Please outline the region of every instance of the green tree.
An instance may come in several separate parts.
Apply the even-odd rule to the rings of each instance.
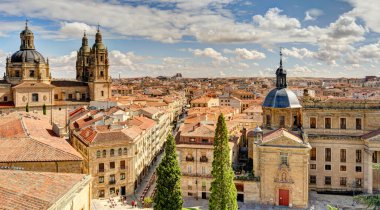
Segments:
[[[173,136],[169,134],[167,138],[166,146],[165,151],[165,155],[162,160],[157,170],[157,188],[156,195],[154,199],[155,204],[154,207],[155,210],[182,210],[183,201],[181,193],[181,173],[179,165],[177,158],[175,142]]]
[[[46,105],[44,103],[42,108],[43,110],[43,115],[46,115]]]
[[[372,209],[379,209],[380,205],[380,195],[357,195],[359,196],[355,196],[354,199],[355,200],[368,206],[367,207],[367,208]]]
[[[237,200],[237,191],[233,179],[234,179],[234,175],[231,164],[230,155],[229,141],[228,136],[228,132],[225,120],[222,113],[218,118],[217,126],[215,131],[214,144],[214,150],[212,166],[212,175],[214,179],[211,185],[211,193],[209,201],[209,206],[210,210],[234,210],[238,209]]]
[[[26,112],[29,112],[29,106],[27,102],[26,106],[25,110],[26,108]]]

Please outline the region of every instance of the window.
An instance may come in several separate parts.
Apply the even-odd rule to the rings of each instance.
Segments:
[[[362,128],[362,119],[360,118],[356,118],[356,130],[361,130]]]
[[[340,171],[346,171],[346,165],[341,165],[340,167]]]
[[[29,77],[35,77],[35,71],[34,70],[30,70],[29,73]]]
[[[109,182],[110,184],[114,184],[116,182],[115,177],[114,173],[113,175],[112,173],[110,176]]]
[[[280,123],[280,127],[285,127],[285,116],[280,116],[279,123]]]
[[[310,152],[310,160],[314,160],[315,162],[316,158],[316,148],[312,148]]]
[[[101,153],[99,149],[97,152],[97,158],[100,158],[101,157]]]
[[[82,93],[81,95],[81,99],[84,100],[86,98],[86,94]]]
[[[188,166],[188,173],[192,173],[192,166]]]
[[[346,162],[346,149],[341,149],[340,152],[340,162]]]
[[[100,77],[104,77],[104,72],[102,71],[100,71]]]
[[[110,156],[113,157],[114,155],[114,149],[111,149],[110,152]]]
[[[325,161],[330,162],[331,160],[331,148],[325,148]]]
[[[355,178],[355,184],[356,186],[354,187],[361,187],[362,185],[362,179],[360,178]]]
[[[73,94],[68,94],[68,99],[71,99],[69,100],[73,99]]]
[[[100,56],[100,61],[103,62],[103,56]]]
[[[316,184],[316,176],[315,175],[311,175],[309,180],[309,184]]]
[[[120,163],[120,169],[125,169],[125,160],[121,160]]]
[[[375,152],[377,151],[373,152],[372,158],[372,162],[375,163],[377,163],[377,152]]]
[[[104,183],[104,176],[99,176],[99,183]]]
[[[58,100],[58,94],[54,94],[54,99],[57,100]]]
[[[340,129],[346,129],[346,118],[340,118]]]
[[[125,178],[125,173],[121,173],[120,176],[120,180],[124,180]]]
[[[122,154],[122,149],[120,147],[118,150],[118,155],[121,156]]]
[[[331,185],[331,176],[325,176],[325,185]]]
[[[286,153],[280,153],[281,165],[282,165],[285,164],[283,165],[288,165],[288,154]]]
[[[298,120],[297,116],[293,116],[293,126],[297,126],[298,124]]]
[[[356,172],[362,172],[362,167],[360,166],[356,166],[355,169]]]
[[[104,91],[101,91],[101,96],[104,96]]]
[[[332,165],[329,164],[325,165],[325,170],[331,170],[331,166]]]
[[[114,169],[115,167],[115,162],[110,162],[110,169]]]
[[[99,163],[99,172],[104,172],[104,163]]]
[[[6,96],[4,96],[3,101],[6,102],[8,101],[8,97]]]
[[[106,150],[103,150],[103,158],[106,157]]]
[[[105,195],[105,194],[104,190],[99,190],[99,194],[98,192],[99,196],[100,197],[104,197]]]
[[[205,166],[202,166],[202,174],[206,174],[206,170]]]
[[[111,195],[115,193],[115,188],[110,188],[110,193]]]
[[[125,148],[123,150],[124,155],[127,155],[128,154],[128,150],[129,149]]]
[[[267,126],[270,126],[271,124],[271,116],[270,115],[266,115],[266,118]]]
[[[361,158],[362,160],[361,150],[356,150],[356,163],[361,163],[362,162]]]
[[[310,169],[316,169],[316,164],[310,164]]]
[[[193,138],[188,139],[191,141],[189,142],[195,142],[195,139]]]
[[[32,101],[34,102],[38,102],[39,98],[38,100],[38,93],[33,93],[32,96]]]
[[[340,177],[340,186],[346,186],[347,184],[347,178],[345,177]]]
[[[15,77],[20,77],[20,72],[21,71],[17,70],[15,72]]]
[[[316,127],[316,117],[310,117],[310,128],[315,129]]]
[[[208,143],[208,139],[202,139],[202,143]]]
[[[331,118],[325,118],[325,129],[331,129]]]
[[[202,191],[206,191],[206,181],[202,181]]]

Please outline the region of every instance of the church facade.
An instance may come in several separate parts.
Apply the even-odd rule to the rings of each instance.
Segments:
[[[6,69],[3,80],[0,80],[0,106],[9,108],[34,107],[64,105],[74,104],[80,102],[85,104],[92,100],[103,100],[111,97],[111,85],[112,81],[109,72],[108,51],[102,40],[102,35],[98,27],[95,37],[95,42],[92,47],[88,47],[88,39],[85,33],[82,39],[82,45],[77,53],[76,72],[76,80],[60,80],[52,79],[49,63],[49,60],[44,58],[42,54],[36,50],[34,43],[34,35],[26,23],[25,28],[20,34],[20,49],[11,56],[6,59]]]

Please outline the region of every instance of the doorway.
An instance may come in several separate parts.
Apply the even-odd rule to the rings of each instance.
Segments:
[[[202,192],[202,199],[207,199],[206,192]]]
[[[289,190],[283,189],[279,189],[279,205],[282,206],[289,206]]]
[[[127,195],[126,194],[126,187],[125,186],[121,186],[120,190],[120,194],[123,196]]]

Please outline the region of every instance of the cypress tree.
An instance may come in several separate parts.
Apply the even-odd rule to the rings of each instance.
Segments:
[[[177,158],[175,142],[173,136],[170,134],[168,134],[165,150],[165,155],[162,160],[157,170],[157,189],[156,194],[154,200],[155,203],[154,208],[156,210],[182,210],[183,201],[181,191],[181,173],[179,165]]]
[[[228,132],[225,120],[222,113],[218,118],[217,126],[215,132],[214,143],[214,147],[212,167],[212,175],[214,179],[211,185],[211,193],[209,201],[209,210],[234,210],[238,209],[237,200],[237,191],[233,179],[234,179],[234,175],[231,164],[230,157],[230,149],[228,143],[229,141],[228,136]]]
[[[46,115],[46,105],[44,103],[42,108],[43,110],[43,115]]]

